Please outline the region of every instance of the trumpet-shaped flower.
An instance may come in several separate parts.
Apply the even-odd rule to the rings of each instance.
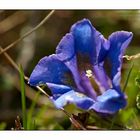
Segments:
[[[56,107],[59,109],[68,104],[71,103],[75,104],[78,107],[85,110],[93,110],[100,113],[110,114],[114,114],[120,109],[126,107],[126,101],[125,94],[121,92],[120,83],[121,77],[122,57],[131,40],[133,36],[131,32],[123,31],[114,32],[109,36],[108,40],[104,38],[104,36],[93,27],[91,23],[88,19],[84,19],[79,21],[72,26],[69,33],[64,36],[58,45],[56,49],[56,53],[52,55],[42,58],[37,65],[33,71],[30,77],[29,81],[30,85],[35,86],[42,84],[46,84],[50,89],[52,93],[52,99]],[[104,65],[107,60],[111,66],[109,75],[106,70]],[[95,87],[98,88],[99,91],[95,90]]]

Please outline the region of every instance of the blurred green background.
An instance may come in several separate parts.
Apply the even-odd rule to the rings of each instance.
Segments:
[[[103,10],[56,10],[54,14],[50,18],[47,22],[36,31],[23,40],[15,47],[9,50],[8,53],[14,60],[17,64],[21,64],[24,70],[25,75],[30,76],[33,69],[39,60],[43,57],[51,54],[55,52],[55,49],[60,40],[69,30],[72,24],[76,23],[75,22],[84,18],[88,18],[97,30],[98,30],[107,38],[111,33],[115,31],[124,30],[133,32],[134,36],[132,41],[126,53],[128,55],[132,55],[140,52],[140,10],[134,10],[133,11],[127,10],[124,11],[120,10],[109,10],[111,11]],[[20,77],[17,72],[10,64],[3,55],[1,55],[0,62],[0,130],[15,128],[15,120],[18,116],[22,117],[21,104]],[[32,114],[31,120],[33,125],[31,129],[42,130],[66,130],[73,129],[69,120],[65,114],[58,110],[56,110],[52,103],[42,94],[38,94],[35,90],[26,85],[26,90],[27,112]],[[11,11],[8,10],[4,11],[0,11],[0,44],[3,48],[5,47],[20,37],[39,23],[39,22],[50,12],[46,10],[42,11],[15,11],[17,10]],[[139,96],[139,82],[136,86],[136,76],[138,82],[139,80],[138,73],[140,69],[140,58],[133,61],[134,62],[134,66],[125,92],[128,96],[128,103],[127,107],[119,112],[116,116],[115,123],[122,124],[128,128],[133,129],[140,129],[140,119],[139,102],[138,98],[136,102],[136,97]],[[124,60],[122,72],[122,89],[125,82],[132,63],[132,61]],[[104,125],[104,123],[94,116],[91,119],[92,125],[107,129],[112,129],[112,126]],[[68,112],[77,114],[82,111],[77,109],[74,106],[70,105],[65,108]],[[37,93],[37,100],[35,107],[31,107],[33,104],[33,100]],[[51,92],[48,89],[45,90],[49,93]]]

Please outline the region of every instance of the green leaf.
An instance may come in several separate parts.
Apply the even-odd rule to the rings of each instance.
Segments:
[[[131,67],[128,73],[127,78],[125,84],[123,88],[123,91],[124,93],[127,86],[131,73],[134,66],[134,63],[132,63]]]
[[[28,112],[27,119],[27,129],[30,130],[35,129],[35,123],[36,122],[32,121],[33,114],[35,107],[37,99],[38,100],[40,93],[40,92],[39,90],[36,94],[36,95],[33,100],[29,110]]]
[[[23,124],[24,130],[27,130],[27,119],[26,106],[26,102],[25,89],[24,75],[24,73],[21,65],[19,66],[20,78],[21,92],[21,96],[22,108],[22,112]]]

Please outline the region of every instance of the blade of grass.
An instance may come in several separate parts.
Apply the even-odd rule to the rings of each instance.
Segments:
[[[21,64],[19,67],[20,77],[21,91],[21,95],[22,109],[22,114],[23,124],[24,130],[27,130],[27,118],[26,107],[26,103],[25,90],[25,85],[24,78],[24,74]]]
[[[123,88],[123,91],[124,93],[127,86],[131,73],[134,66],[134,62],[132,62],[132,64],[128,73],[127,78],[125,84]]]
[[[28,112],[27,119],[27,129],[29,130],[34,129],[33,126],[34,126],[32,120],[33,113],[35,108],[36,102],[38,100],[40,93],[40,92],[39,90],[36,94],[35,98],[33,99],[32,103]]]

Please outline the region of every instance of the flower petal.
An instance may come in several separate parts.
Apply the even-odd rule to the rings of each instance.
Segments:
[[[42,84],[51,83],[57,84],[64,85],[72,87],[76,86],[75,85],[75,83],[72,76],[71,72],[64,63],[59,60],[56,56],[57,55],[50,55],[52,56],[42,58],[37,65],[33,71],[30,77],[29,82],[30,84],[34,86]]]
[[[90,106],[92,106],[94,102],[94,100],[80,93],[76,92],[72,90],[68,92],[59,97],[57,100],[54,100],[52,99],[55,105],[58,109],[60,109],[64,106],[68,104],[74,104],[78,106],[79,108],[83,109],[88,110]]]
[[[72,34],[74,38],[75,46],[75,51],[77,60],[78,70],[80,74],[81,78],[81,84],[83,88],[84,86],[85,92],[86,93],[88,93],[88,96],[94,98],[96,97],[96,93],[91,84],[91,83],[87,77],[85,77],[85,74],[87,70],[92,70],[92,67],[96,61],[97,57],[96,56],[96,44],[98,41],[96,37],[97,36],[100,34],[92,25],[90,21],[88,19],[84,19],[80,21],[79,21],[72,26],[70,31]],[[85,82],[82,82],[83,81]]]
[[[74,24],[71,28],[71,33],[73,34],[75,43],[75,51],[77,55],[78,67],[83,70],[86,70],[87,66],[88,64],[88,66],[95,63],[96,59],[96,37],[95,37],[98,32],[95,30],[89,20],[85,19],[82,20]]]
[[[77,65],[77,57],[75,51],[75,47],[76,47],[74,42],[74,38],[72,34],[73,33],[69,33],[65,35],[60,42],[57,47],[56,52],[58,58],[65,63],[65,64],[71,71],[74,78],[75,82],[77,86],[77,91],[84,93],[85,93],[90,97],[96,98],[94,97],[96,97],[96,93],[93,88],[89,80],[90,79],[88,79],[79,72]]]
[[[53,98],[56,100],[58,98],[63,94],[71,90],[72,90],[72,88],[68,86],[64,85],[57,84],[51,83],[46,83],[49,88],[50,89],[52,94],[53,94]]]
[[[61,40],[58,45],[56,49],[56,53],[58,57],[61,61],[66,62],[72,60],[75,55],[74,43],[74,39],[72,34],[71,33],[67,33]]]
[[[83,71],[79,74],[81,75],[81,79],[80,83],[82,87],[84,87],[85,92],[84,90],[85,95],[86,95],[91,98],[96,99],[97,94],[96,93],[96,92],[93,87],[88,77],[87,77],[85,72]]]
[[[130,42],[132,39],[133,34],[130,32],[123,31],[119,31],[114,33],[109,36],[110,45],[110,49],[108,55],[109,61],[110,61],[112,66],[111,71],[111,78],[114,88],[119,89],[120,87],[119,88],[121,78],[121,74],[122,60],[122,56],[124,55],[125,51],[125,50],[128,46]]]
[[[58,45],[56,49],[56,54],[59,60],[61,60],[71,71],[74,78],[76,84],[79,91],[84,92],[84,90],[82,86],[81,88],[80,81],[80,76],[78,71],[77,64],[76,56],[74,46],[74,39],[72,34],[70,33],[69,33],[65,35],[62,39]]]
[[[111,84],[109,83],[111,83],[109,78],[106,73],[103,66],[103,63],[99,63],[101,64],[96,65],[93,67],[94,75],[96,82],[98,85],[101,93],[102,93],[109,89],[110,87],[111,89]]]
[[[102,95],[97,97],[97,100],[90,109],[94,109],[96,112],[109,114],[113,114],[117,112],[118,111],[120,110],[118,109],[124,108],[126,106],[126,102],[125,98],[121,92],[121,94],[117,92],[117,91],[113,89],[110,89],[108,90],[103,94]]]
[[[101,33],[98,33],[96,36],[97,43],[96,46],[96,50],[97,60],[97,64],[98,64],[102,63],[107,55],[108,52],[110,47],[110,42],[106,39],[104,37]]]
[[[98,85],[100,85],[100,90],[104,89],[108,89],[110,87],[109,84],[109,83],[103,81],[107,81],[108,78],[102,66],[102,70],[101,67],[97,67],[98,65],[98,64],[102,63],[105,57],[106,56],[110,46],[109,41],[106,40],[101,33],[96,30],[92,25],[89,20],[85,19],[83,19],[72,26],[71,31],[72,35],[73,34],[75,41],[75,49],[77,57],[78,65],[78,66],[80,73],[83,73],[88,70],[92,70],[94,74],[94,76]],[[90,83],[87,84],[90,85],[91,88],[92,86]],[[100,75],[101,73],[102,77],[98,75]],[[95,67],[94,69],[94,65],[96,65]],[[87,81],[88,83],[88,80]]]
[[[93,66],[93,70],[94,76],[96,81],[99,86],[101,93],[105,92],[104,91],[109,89],[110,87],[110,80],[106,73],[105,68],[104,70],[104,65],[105,57],[106,57],[110,47],[110,42],[103,37],[104,36],[100,34],[100,35],[97,36],[98,39],[96,49],[97,61],[95,65]]]

